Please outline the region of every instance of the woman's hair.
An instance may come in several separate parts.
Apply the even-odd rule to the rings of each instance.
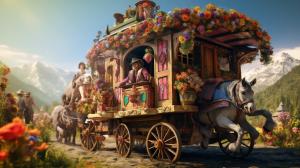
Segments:
[[[81,62],[80,62],[78,66],[79,69],[82,64],[86,69],[86,67],[85,63]]]

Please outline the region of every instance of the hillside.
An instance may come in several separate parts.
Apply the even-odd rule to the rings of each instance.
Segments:
[[[300,115],[300,66],[297,66],[290,71],[290,72],[285,75],[279,80],[274,84],[263,91],[258,93],[255,97],[257,108],[266,108],[274,112],[278,106],[281,100],[285,104],[288,110],[294,115]]]
[[[8,77],[9,83],[8,82],[7,92],[11,92],[15,93],[17,90],[21,89],[25,91],[29,91],[31,92],[36,104],[40,106],[43,105],[49,105],[53,102],[50,101],[49,103],[49,97],[43,93],[38,89],[33,86],[30,85],[23,82],[12,74],[11,73]]]
[[[6,89],[6,92],[16,93],[19,90],[29,91],[31,92],[36,104],[39,106],[46,106],[51,105],[53,102],[47,94],[45,94],[37,88],[34,86],[26,83],[20,78],[16,77],[13,69],[11,69],[11,73],[7,76],[8,78],[8,85]],[[0,60],[0,64],[4,64],[1,62]]]

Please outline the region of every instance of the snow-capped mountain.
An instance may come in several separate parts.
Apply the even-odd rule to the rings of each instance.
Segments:
[[[242,73],[242,76],[249,80],[251,80],[255,78],[257,79],[257,82],[255,86],[254,85],[254,90],[257,92],[264,90],[266,87],[270,86],[280,79],[281,77],[285,75],[292,70],[295,66],[300,65],[300,60],[296,59],[295,55],[294,57],[285,52],[283,52],[279,55],[274,56],[272,61],[270,64],[266,65],[262,65],[254,66],[247,71],[244,70]]]
[[[21,67],[13,67],[12,70],[13,74],[18,78],[24,82],[35,87],[45,94],[50,97],[49,103],[52,101],[58,101],[63,93],[64,90],[67,85],[72,79],[74,72],[65,71],[65,70],[57,68],[42,62],[38,61],[36,61],[35,63],[22,65]]]

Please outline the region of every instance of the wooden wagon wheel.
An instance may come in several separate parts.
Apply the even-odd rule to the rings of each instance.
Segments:
[[[131,155],[132,145],[132,140],[131,133],[127,125],[123,123],[121,123],[118,127],[116,131],[116,146],[117,152],[120,156],[125,157],[129,157],[130,153]]]
[[[218,133],[218,143],[222,151],[226,154],[232,157],[237,158],[243,158],[249,155],[252,151],[254,147],[255,141],[252,135],[248,132],[246,132],[244,131],[243,137],[241,141],[241,145],[240,150],[239,152],[233,152],[228,149],[230,143],[234,143],[235,142],[237,138],[237,134],[236,132],[232,132],[226,131],[227,132]]]
[[[91,121],[87,123],[89,124],[83,124],[82,128],[80,130],[80,135],[81,143],[82,147],[90,151],[95,151],[93,150],[97,149],[98,144],[97,139],[97,133],[95,131],[95,124]]]
[[[172,124],[161,122],[162,123],[155,124],[149,131],[146,140],[146,148],[149,156],[151,160],[161,160],[168,161],[173,163],[177,161],[179,159],[181,152],[181,146],[182,144],[180,135],[178,131]]]

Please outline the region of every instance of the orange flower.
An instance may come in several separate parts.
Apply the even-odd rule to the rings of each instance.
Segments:
[[[181,17],[181,19],[185,22],[189,21],[190,20],[190,16],[187,14],[182,14]]]
[[[211,15],[212,17],[211,12],[207,11],[206,11],[205,10],[204,15],[205,19],[211,19]]]
[[[33,146],[35,143],[35,142],[30,140],[28,143],[29,146]]]
[[[176,80],[181,80],[181,78],[182,78],[180,74],[176,74]]]
[[[187,78],[188,75],[187,72],[182,72],[181,74],[182,78]]]
[[[261,31],[257,31],[256,34],[260,39],[262,36],[263,35]]]
[[[270,41],[271,40],[271,36],[267,34],[263,36],[263,39],[266,41]]]
[[[14,119],[12,123],[7,124],[0,128],[0,139],[7,140],[14,140],[23,136],[26,128],[24,124],[21,119],[17,117],[17,118]]]
[[[35,150],[39,151],[43,151],[47,149],[48,148],[48,144],[44,143],[43,143],[39,146],[35,147]]]
[[[8,156],[8,152],[6,151],[0,151],[0,161],[6,160]]]
[[[37,129],[35,128],[36,129],[29,130],[28,133],[33,136],[38,136],[42,133]]]

